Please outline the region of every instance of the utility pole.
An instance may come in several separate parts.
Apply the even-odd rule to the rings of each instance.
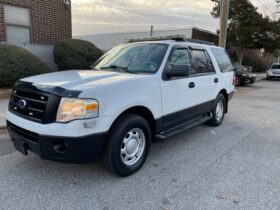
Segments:
[[[277,3],[276,7],[276,11],[275,14],[280,14],[280,0],[276,0],[276,5]]]
[[[152,25],[151,24],[150,35],[152,38],[153,36],[153,32],[154,34],[153,30],[154,26]]]
[[[276,7],[276,11],[275,14],[279,14],[280,15],[280,0],[276,0],[276,5],[277,3]],[[278,57],[278,63],[280,63],[280,55]],[[280,18],[280,16],[278,17]],[[280,49],[279,52],[280,53]],[[279,19],[278,18],[278,20],[279,20]]]
[[[227,29],[228,16],[229,10],[229,4],[230,0],[220,0],[220,29],[219,42],[219,46],[225,48],[226,48],[226,45]]]

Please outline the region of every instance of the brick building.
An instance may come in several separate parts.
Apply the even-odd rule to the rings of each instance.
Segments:
[[[4,41],[14,43],[22,43],[45,44],[53,44],[58,41],[63,39],[72,38],[71,11],[71,4],[70,0],[0,0],[0,41]]]

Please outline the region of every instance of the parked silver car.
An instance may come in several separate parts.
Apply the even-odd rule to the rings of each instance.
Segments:
[[[271,68],[267,70],[266,75],[267,73],[267,80],[269,80],[275,78],[280,78],[280,63],[275,63],[273,64],[272,64]]]

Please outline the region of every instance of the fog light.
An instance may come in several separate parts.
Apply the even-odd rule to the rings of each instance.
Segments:
[[[89,120],[91,121],[84,122],[84,127],[87,128],[91,128],[95,126],[96,125],[96,121],[94,120]]]
[[[53,148],[56,152],[61,153],[63,153],[67,151],[68,147],[68,145],[65,141],[61,140],[57,140],[53,142],[55,143],[54,144]]]

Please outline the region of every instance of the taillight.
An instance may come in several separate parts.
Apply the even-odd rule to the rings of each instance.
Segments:
[[[235,74],[236,73],[233,73],[233,77],[232,84],[233,85],[235,86],[237,83],[237,78]]]

